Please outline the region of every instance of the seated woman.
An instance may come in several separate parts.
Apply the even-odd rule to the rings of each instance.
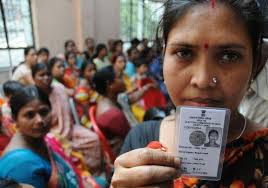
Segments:
[[[97,103],[96,118],[99,127],[103,132],[108,139],[119,138],[124,139],[130,129],[130,126],[124,114],[121,110],[119,105],[117,104],[117,100],[118,94],[125,91],[125,86],[122,80],[116,77],[112,67],[110,66],[105,68],[104,68],[99,71],[94,75],[93,80],[94,85],[96,90],[101,96]]]
[[[7,136],[11,137],[15,134],[16,130],[15,122],[12,117],[11,113],[11,109],[9,103],[10,99],[15,93],[21,89],[22,89],[23,85],[17,81],[9,80],[3,84],[3,90],[6,97],[6,99],[5,101],[1,107],[2,119],[1,119],[3,131]]]
[[[96,67],[94,63],[89,62],[84,64],[83,64],[81,68],[81,73],[80,78],[79,85],[76,89],[74,95],[74,99],[76,103],[76,107],[80,121],[84,126],[88,127],[92,126],[91,125],[88,115],[88,111],[91,105],[96,104],[98,97],[99,99],[99,95],[95,90],[92,81],[94,75],[96,71]]]
[[[64,79],[64,85],[68,88],[75,89],[73,88],[77,87],[79,80],[79,70],[76,66],[76,54],[73,52],[68,52],[66,55],[67,67],[66,67],[64,72],[64,76],[63,81]]]
[[[101,70],[99,69],[106,67],[110,65],[110,63],[107,57],[108,53],[107,52],[107,48],[105,44],[98,44],[96,48],[96,51],[92,58],[93,60],[93,62],[96,66],[97,70]]]
[[[124,55],[119,53],[114,53],[110,58],[116,77],[122,79],[126,87],[126,91],[128,95],[127,97],[130,99],[131,107],[130,111],[131,111],[131,114],[128,113],[126,113],[128,110],[130,104],[120,104],[125,114],[128,119],[135,119],[131,121],[135,120],[135,124],[136,124],[143,121],[143,119],[145,112],[144,108],[139,104],[138,103],[145,93],[149,90],[152,85],[150,84],[143,88],[138,88],[132,83],[127,74],[124,73],[125,68],[126,64],[126,59]],[[132,113],[133,114],[133,118],[131,118]],[[124,98],[123,100],[120,101],[124,101]],[[132,97],[135,96],[134,98]]]
[[[0,160],[0,179],[9,179],[21,183],[29,184],[36,188],[57,187],[75,187],[78,185],[84,187],[80,176],[76,173],[71,164],[67,162],[57,155],[57,159],[48,149],[44,139],[45,136],[49,131],[51,124],[51,107],[48,98],[36,88],[32,86],[28,86],[19,91],[11,98],[10,103],[12,114],[15,120],[18,130],[6,148]],[[58,168],[58,165],[65,168]],[[54,160],[58,160],[56,164]]]
[[[159,88],[153,87],[155,88],[151,88],[148,92],[146,92],[142,99],[142,104],[145,110],[148,110],[152,108],[157,107],[166,108],[167,106],[166,98],[165,97]],[[144,60],[146,59],[140,59],[135,62],[136,69],[136,74],[132,79],[133,83],[139,88],[143,87],[144,85],[151,84],[157,85],[157,83],[149,74],[147,61]]]
[[[24,85],[33,85],[34,83],[33,78],[32,80],[31,70],[32,66],[34,66],[37,62],[37,56],[35,48],[31,47],[27,47],[26,49],[25,47],[24,53],[25,61],[18,65],[15,69],[12,75],[12,80],[18,81]]]
[[[32,70],[34,80],[37,87],[42,91],[48,95],[51,103],[52,109],[52,126],[51,133],[53,133],[62,144],[64,148],[66,145],[66,151],[75,151],[82,154],[87,166],[93,174],[97,174],[100,170],[100,162],[101,158],[100,145],[98,138],[96,134],[90,130],[82,126],[78,125],[74,125],[71,115],[71,111],[68,103],[69,99],[67,95],[64,90],[56,85],[51,85],[51,77],[50,73],[46,64],[36,64]]]
[[[61,58],[55,57],[53,57],[49,62],[48,66],[50,70],[52,77],[52,84],[57,85],[58,85],[58,87],[64,88],[65,92],[67,93],[69,97],[72,97],[74,93],[74,90],[69,88],[66,88],[64,85],[64,74],[65,70],[64,66],[64,62]]]
[[[261,45],[264,22],[264,18],[258,2],[254,0],[240,1],[227,0],[221,1],[205,1],[187,0],[181,1],[167,0],[160,28],[162,35],[164,50],[164,58],[163,69],[166,86],[174,106],[186,106],[220,108],[228,108],[231,112],[226,147],[224,157],[222,174],[220,180],[216,181],[202,180],[198,178],[188,178],[177,173],[181,170],[179,156],[176,157],[174,139],[178,139],[176,135],[176,120],[174,116],[166,118],[162,121],[147,122],[140,126],[135,127],[128,135],[122,148],[122,154],[115,162],[115,171],[112,181],[113,188],[122,187],[174,187],[178,188],[187,187],[207,188],[214,187],[255,187],[262,188],[267,187],[268,146],[267,148],[268,130],[261,125],[248,120],[238,112],[238,107],[252,79],[254,80],[264,65],[260,60],[261,54]],[[159,141],[154,149],[146,147],[151,141]]]

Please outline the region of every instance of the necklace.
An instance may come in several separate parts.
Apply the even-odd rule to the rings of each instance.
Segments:
[[[240,134],[235,140],[238,140],[244,133],[247,126],[247,120],[243,114],[244,122],[244,124],[243,129]]]

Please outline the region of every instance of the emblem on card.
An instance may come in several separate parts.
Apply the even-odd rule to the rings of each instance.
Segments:
[[[189,139],[190,143],[194,146],[200,146],[204,144],[206,140],[206,134],[204,132],[200,131],[194,131],[190,134]]]

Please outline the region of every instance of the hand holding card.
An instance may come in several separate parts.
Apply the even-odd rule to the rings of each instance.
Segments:
[[[221,176],[222,167],[226,142],[229,123],[230,113],[229,109],[212,108],[184,107],[178,107],[177,111],[176,122],[176,154],[181,160],[181,171],[182,175],[197,177],[200,179],[213,180],[219,180]]]

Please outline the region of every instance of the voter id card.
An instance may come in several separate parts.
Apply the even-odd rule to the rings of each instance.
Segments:
[[[224,153],[226,144],[228,131],[230,116],[230,109],[218,108],[190,107],[182,106],[177,108],[176,117],[176,156],[181,159],[181,165],[180,170],[182,175],[191,177],[195,177],[204,180],[218,181],[221,177],[222,169],[224,157]]]

